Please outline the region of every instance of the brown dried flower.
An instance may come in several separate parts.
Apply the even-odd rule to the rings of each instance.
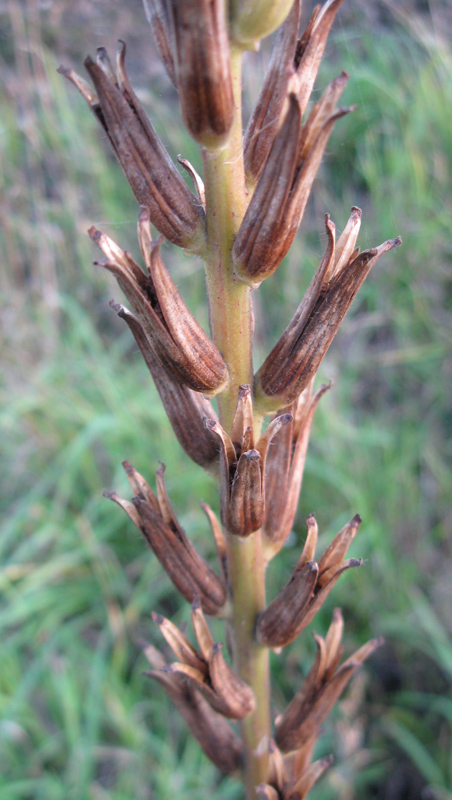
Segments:
[[[89,56],[85,61],[85,66],[93,81],[95,90],[72,70],[60,67],[59,71],[77,87],[106,132],[133,192],[140,205],[149,211],[152,222],[162,235],[171,242],[193,252],[201,252],[205,243],[205,221],[203,209],[180,175],[144,112],[130,84],[124,68],[125,45],[121,42],[118,59],[116,76],[104,47],[98,49],[97,63]]]
[[[318,169],[328,140],[336,121],[354,109],[334,108],[348,80],[347,74],[343,73],[327,87],[322,97],[313,108],[307,121],[302,126],[302,112],[298,98],[295,93],[290,93],[288,107],[281,126],[275,139],[238,233],[232,251],[234,272],[239,278],[253,287],[257,287],[263,280],[273,274],[290,248],[304,213],[314,179]]]
[[[259,643],[275,648],[286,646],[296,639],[312,620],[325,601],[340,575],[350,568],[360,566],[363,560],[354,558],[344,561],[347,551],[357,532],[361,519],[358,514],[341,529],[317,563],[314,559],[318,533],[318,529],[314,514],[307,517],[308,534],[302,554],[288,583],[273,602],[264,610],[258,618],[256,633]]]
[[[165,467],[163,463],[156,474],[157,484],[157,497],[145,480],[126,460],[123,465],[130,485],[135,495],[132,502],[122,499],[115,492],[104,492],[105,496],[114,501],[124,509],[133,523],[141,532],[177,589],[188,602],[193,602],[194,598],[199,596],[204,612],[210,615],[222,615],[227,597],[226,586],[224,582],[208,565],[192,544],[179,524],[170,504],[164,482]]]
[[[254,440],[252,400],[250,386],[240,386],[237,408],[230,437],[220,424],[210,419],[205,420],[206,427],[216,433],[220,442],[221,498],[221,517],[223,525],[230,533],[240,536],[247,536],[260,528],[264,520],[265,498],[264,486],[265,464],[270,442],[277,432],[292,419],[291,414],[284,414],[274,419],[255,445]]]
[[[256,401],[260,409],[270,411],[293,402],[314,377],[355,296],[371,269],[381,256],[401,244],[400,237],[386,241],[378,247],[361,253],[355,247],[361,216],[360,210],[354,207],[349,220],[336,246],[335,239],[335,227],[326,214],[326,228],[328,243],[323,259],[301,303],[283,334],[255,376]]]
[[[317,735],[320,727],[357,668],[382,644],[383,639],[375,639],[370,641],[351,656],[342,666],[338,667],[342,653],[341,642],[343,623],[340,609],[336,609],[333,615],[333,619],[325,640],[319,636],[315,636],[317,647],[317,655],[313,666],[304,682],[276,726],[276,742],[283,752],[293,751],[304,746]]]
[[[309,23],[301,37],[297,40],[300,12],[301,0],[295,0],[291,10],[280,31],[257,102],[246,131],[244,139],[244,154],[247,179],[251,185],[255,184],[264,166],[285,114],[288,96],[291,91],[297,96],[301,116],[305,112],[317,74],[329,32],[336,14],[343,0],[328,0],[322,8],[316,6]]]
[[[176,685],[187,685],[200,692],[214,710],[225,717],[233,719],[243,719],[255,710],[255,699],[252,690],[229,666],[222,655],[222,645],[214,642],[206,622],[198,598],[192,603],[192,623],[199,649],[195,649],[184,634],[168,620],[162,616],[154,613],[152,617],[176,656],[177,662],[167,665],[163,668],[166,674],[170,676]]]
[[[265,481],[265,496],[266,500],[265,517],[263,528],[263,538],[265,553],[268,560],[274,557],[284,544],[291,531],[297,508],[303,475],[311,425],[316,408],[320,399],[332,384],[323,386],[312,396],[312,385],[308,386],[297,402],[277,414],[292,412],[293,420],[282,429],[274,439],[267,458]]]
[[[106,256],[106,260],[98,263],[113,273],[131,305],[150,347],[170,375],[193,390],[213,394],[225,388],[228,380],[227,368],[218,350],[187,308],[162,260],[160,253],[161,241],[151,243],[149,219],[145,210],[140,215],[138,226],[139,240],[148,275],[146,275],[128,253],[123,251],[108,237],[93,226],[88,233]]]

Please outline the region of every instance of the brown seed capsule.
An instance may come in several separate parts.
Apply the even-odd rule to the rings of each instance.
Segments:
[[[211,404],[202,394],[194,391],[184,384],[173,378],[155,354],[137,318],[122,305],[111,303],[112,307],[128,326],[151,374],[168,417],[179,443],[187,455],[197,464],[212,472],[216,472],[218,461],[218,450],[217,437],[203,425],[203,418],[217,419],[215,412]]]
[[[292,418],[290,414],[281,415],[273,420],[254,447],[254,436],[252,427],[246,424],[249,418],[251,398],[249,386],[244,386],[239,389],[238,405],[231,433],[234,437],[235,443],[219,424],[211,420],[205,420],[206,427],[217,434],[220,444],[221,496],[221,515],[222,523],[229,532],[239,536],[246,536],[259,529],[263,522],[265,505],[264,486],[265,465],[270,442],[280,428],[289,423]]]
[[[288,584],[258,618],[257,627],[257,639],[260,644],[276,648],[285,646],[296,638],[298,627],[305,614],[306,608],[310,603],[318,576],[318,565],[314,562],[309,562],[302,570],[295,570]]]
[[[345,240],[340,238],[341,247],[337,259],[335,251],[335,228],[326,215],[326,224],[328,239],[325,255],[299,307],[284,333],[255,376],[256,403],[261,411],[270,411],[293,402],[309,383],[316,373],[356,294],[371,269],[381,256],[401,244],[400,238],[389,240],[378,247],[358,255],[354,249],[348,261],[344,261],[356,233],[349,219],[349,231]],[[351,218],[356,229],[356,216],[357,209],[353,209]]]
[[[343,73],[332,82],[314,107],[307,121],[301,127],[301,108],[297,97],[293,92],[289,96],[288,107],[280,129],[276,137],[238,233],[232,250],[234,271],[238,278],[256,288],[263,280],[273,274],[290,248],[302,218],[322,156],[335,122],[353,109],[334,108],[349,76]]]
[[[149,273],[147,277],[129,254],[123,251],[108,237],[93,226],[88,233],[106,256],[106,260],[98,263],[114,274],[120,287],[129,301],[152,350],[170,375],[193,390],[213,394],[225,387],[228,380],[227,368],[218,350],[189,311],[170,276],[160,256],[161,239],[156,245],[150,242],[149,221],[146,215],[141,214],[139,221],[139,236],[144,259]]]
[[[226,602],[226,586],[216,573],[211,569],[192,544],[179,524],[170,505],[164,483],[164,466],[163,463],[157,473],[157,498],[149,486],[144,495],[141,491],[133,498],[133,506],[120,498],[114,493],[104,493],[120,505],[143,534],[146,540],[179,592],[190,602],[199,595],[204,612],[213,616],[221,614]],[[137,490],[137,474],[126,461],[125,463],[126,474],[132,487],[132,492]]]
[[[293,92],[297,97],[301,114],[306,110],[324,50],[327,38],[335,16],[343,0],[329,0],[322,8],[316,7],[306,29],[297,41],[300,7],[300,0],[296,0],[281,30],[264,81],[255,109],[251,117],[244,139],[244,156],[247,179],[251,187],[255,184],[263,168],[284,116],[289,92]]]
[[[205,148],[215,150],[223,147],[228,139],[235,112],[230,65],[229,42],[227,26],[227,16],[225,0],[186,0],[182,3],[175,0],[168,0],[172,22],[177,82],[184,120],[191,135]]]
[[[282,117],[282,111],[286,101],[288,92],[288,84],[294,70],[293,63],[293,57],[296,47],[300,13],[300,0],[295,0],[289,14],[280,29],[277,39],[259,96],[246,130],[243,143],[245,172],[249,183],[254,186],[262,170],[280,125]]]
[[[195,650],[184,635],[169,621],[156,614],[152,615],[179,661],[164,667],[164,672],[183,685],[187,684],[195,690],[200,692],[214,710],[228,718],[242,719],[250,714],[255,708],[255,701],[253,691],[231,668],[226,662],[222,654],[222,645],[214,642],[204,617],[198,597],[192,605],[192,623],[200,651]]]
[[[380,638],[369,642],[338,668],[337,655],[339,640],[335,632],[329,639],[335,641],[335,648],[328,653],[325,641],[320,637],[316,637],[317,653],[315,662],[305,681],[279,721],[276,728],[276,740],[279,747],[283,752],[288,752],[304,746],[310,740],[318,734],[318,730],[355,671],[374,650],[383,643]],[[332,625],[338,626],[337,611]],[[317,772],[313,769],[311,775]]]
[[[324,385],[312,396],[309,386],[306,396],[300,398],[294,413],[295,420],[283,428],[275,438],[268,454],[265,481],[266,510],[263,529],[265,554],[268,560],[274,557],[284,544],[291,531],[296,512],[302,481],[311,425],[317,405],[320,399],[331,386]],[[306,561],[314,560],[313,554]],[[286,410],[294,409],[292,406]]]
[[[125,46],[122,42],[118,57],[118,74],[116,78],[104,49],[100,48],[97,64],[89,56],[84,63],[95,85],[95,92],[71,70],[59,69],[81,92],[106,132],[133,192],[140,205],[148,209],[153,223],[163,236],[171,242],[192,252],[201,252],[205,244],[205,217],[202,207],[183,180],[145,114],[132,89],[124,69]]]
[[[317,525],[314,518],[311,514],[308,518],[308,537],[302,553],[290,580],[274,601],[259,615],[256,628],[256,636],[259,643],[273,648],[286,646],[296,639],[312,620],[325,601],[339,577],[347,570],[362,565],[362,560],[358,559],[343,560],[360,524],[360,518],[358,514],[338,534],[317,563],[313,561],[317,536]]]
[[[164,689],[181,714],[193,735],[207,756],[217,767],[220,771],[226,774],[233,774],[241,768],[243,760],[243,747],[239,738],[232,730],[224,717],[215,712],[200,693],[187,685],[182,684],[171,675],[161,671],[148,671],[147,676],[157,681]]]

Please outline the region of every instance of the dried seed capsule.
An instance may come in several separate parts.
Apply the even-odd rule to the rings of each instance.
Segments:
[[[358,255],[354,249],[348,261],[344,263],[344,256],[349,249],[344,239],[336,261],[334,228],[327,214],[326,225],[329,239],[325,255],[303,300],[285,331],[255,376],[256,403],[261,411],[274,409],[292,403],[307,386],[316,373],[356,294],[371,269],[381,256],[401,244],[400,237],[385,242],[378,247]],[[354,231],[347,233],[347,243],[354,239]],[[352,217],[356,225],[356,209],[352,209]],[[340,261],[342,268],[335,269]]]
[[[251,186],[255,184],[264,166],[285,114],[288,92],[293,92],[297,97],[301,114],[305,112],[312,90],[329,32],[337,11],[344,0],[329,0],[321,9],[317,6],[314,10],[310,21],[302,36],[297,40],[301,4],[299,0],[295,0],[292,9],[280,31],[256,106],[250,119],[244,138],[244,157],[247,180]]]
[[[205,420],[205,425],[217,435],[220,443],[221,492],[221,515],[222,523],[229,532],[239,536],[246,536],[259,529],[263,522],[265,505],[264,484],[265,467],[269,444],[280,428],[289,423],[293,417],[289,414],[281,415],[271,422],[266,430],[254,447],[254,438],[252,426],[245,426],[249,417],[250,387],[240,387],[237,409],[232,429],[233,434],[236,440],[234,445],[229,436],[219,424],[211,420]]]
[[[205,243],[205,217],[202,207],[183,180],[145,114],[132,89],[124,69],[125,46],[123,43],[119,52],[117,80],[108,62],[103,48],[100,52],[99,63],[95,63],[91,57],[86,58],[85,65],[95,85],[95,93],[71,70],[59,69],[81,92],[106,132],[133,192],[140,205],[148,209],[153,223],[163,236],[171,242],[192,252],[201,252]]]
[[[157,681],[164,689],[181,714],[193,735],[207,756],[217,767],[220,771],[228,775],[236,772],[241,768],[243,760],[243,747],[239,738],[232,730],[224,717],[215,712],[200,693],[187,685],[183,685],[170,674],[160,671],[148,671],[147,676]]]
[[[131,304],[151,348],[162,364],[174,379],[183,383],[193,390],[212,394],[222,390],[228,382],[227,368],[217,348],[199,325],[188,309],[173,282],[160,256],[161,241],[146,248],[148,220],[140,214],[139,227],[140,241],[149,275],[145,275],[129,254],[123,251],[108,237],[93,226],[88,232],[106,256],[106,260],[98,263],[114,274],[120,287]]]
[[[179,524],[170,505],[164,484],[164,465],[157,471],[157,484],[158,496],[147,493],[147,497],[140,493],[133,498],[133,506],[112,493],[106,493],[106,496],[118,503],[125,511],[143,534],[146,540],[179,592],[191,603],[195,597],[199,596],[204,611],[211,615],[221,614],[227,598],[225,584],[208,565],[192,544]],[[126,461],[126,473],[131,480],[130,465]]]
[[[336,656],[340,640],[337,636],[337,629],[329,637],[329,642],[335,641],[335,652],[327,656],[327,645],[321,637],[316,637],[317,647],[317,655],[313,666],[305,681],[279,721],[276,728],[276,741],[282,752],[288,752],[303,747],[316,736],[321,725],[356,670],[375,649],[383,643],[381,639],[372,640],[359,650],[339,668]],[[319,771],[313,769],[308,780],[299,782],[305,791],[310,779]],[[332,624],[337,628],[339,623],[337,611]]]
[[[234,272],[239,278],[253,287],[257,286],[266,278],[273,274],[290,248],[302,218],[324,150],[336,121],[353,109],[334,108],[345,86],[348,76],[344,73],[332,82],[314,107],[306,123],[301,127],[301,109],[296,93],[289,94],[288,107],[237,235],[232,251]]]
[[[357,559],[343,560],[359,526],[360,518],[358,514],[340,531],[316,564],[313,560],[317,535],[317,526],[314,518],[311,514],[308,518],[308,536],[305,547],[289,582],[272,603],[259,615],[256,628],[256,636],[259,643],[273,648],[286,646],[296,639],[312,620],[327,598],[331,590],[342,573],[351,568],[361,566],[363,560]]]
[[[331,386],[323,385],[312,397],[309,387],[306,397],[301,397],[294,412],[295,419],[278,433],[268,454],[265,482],[266,511],[263,529],[265,553],[268,560],[275,556],[284,544],[291,531],[296,512],[303,475],[310,430],[315,410],[320,399]],[[306,560],[313,560],[314,552]]]
[[[203,614],[199,598],[196,598],[192,605],[192,622],[199,648],[199,652],[192,647],[186,637],[171,623],[158,615],[152,614],[165,638],[180,661],[163,667],[165,674],[170,675],[176,683],[187,684],[193,689],[200,692],[214,710],[226,717],[234,719],[242,719],[252,713],[255,707],[255,700],[253,691],[226,663],[221,652],[223,645],[214,642]]]
[[[194,391],[184,384],[173,378],[156,355],[149,342],[137,318],[121,305],[111,304],[113,308],[128,326],[151,374],[168,417],[179,443],[185,452],[194,462],[210,471],[216,471],[218,460],[218,449],[217,438],[203,424],[203,418],[217,419],[215,412],[211,404],[202,394]]]

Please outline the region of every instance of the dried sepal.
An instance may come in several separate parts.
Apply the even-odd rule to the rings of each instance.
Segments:
[[[198,742],[205,753],[221,772],[230,775],[241,769],[243,761],[243,746],[239,738],[233,731],[223,716],[214,711],[202,695],[190,686],[175,679],[173,675],[156,670],[147,672],[147,676],[157,681],[164,689],[184,719],[192,734]]]
[[[327,215],[326,220],[328,243],[324,258],[303,300],[285,331],[255,376],[256,402],[260,410],[270,411],[294,402],[315,375],[355,296],[371,269],[381,256],[401,244],[400,237],[386,241],[378,247],[364,252],[359,255],[353,250],[348,261],[343,259],[354,244],[358,220],[357,209],[353,209],[345,239],[340,238],[341,246],[336,254],[333,227]]]
[[[114,495],[106,495],[121,505],[141,532],[177,589],[190,603],[199,595],[204,612],[211,615],[218,615],[222,613],[227,599],[226,584],[209,566],[190,541],[176,519],[166,494],[163,477],[164,465],[162,465],[157,474],[158,488],[157,499],[154,494],[152,498],[144,496],[141,492],[133,498],[133,505],[138,516],[130,514],[130,504]],[[130,478],[130,465],[125,470]]]
[[[179,154],[177,157],[178,162],[181,164],[191,177],[193,181],[197,197],[203,208],[205,209],[206,201],[204,184],[202,179],[193,166],[188,160],[183,158]]]
[[[59,69],[82,93],[107,135],[139,205],[148,209],[153,223],[163,236],[173,243],[193,252],[202,252],[205,242],[205,219],[202,207],[183,180],[144,112],[131,87],[124,68],[125,46],[122,42],[118,59],[118,74],[116,78],[111,67],[106,68],[107,61],[105,49],[101,49],[98,64],[89,56],[85,61],[85,66],[94,84],[95,93],[86,89],[86,84],[71,70]]]
[[[193,390],[178,380],[172,377],[154,352],[144,331],[137,318],[122,305],[111,303],[112,307],[116,312],[127,324],[150,372],[168,417],[179,443],[187,455],[197,464],[210,471],[216,472],[218,460],[218,448],[217,439],[203,424],[204,417],[216,420],[216,414],[210,402],[200,393]]]
[[[316,637],[317,647],[317,655],[313,666],[304,682],[276,726],[276,741],[282,752],[289,752],[302,747],[312,740],[318,733],[320,727],[355,671],[372,652],[383,643],[381,639],[372,640],[359,650],[340,667],[338,665],[340,639],[337,635],[340,627],[337,609],[333,621],[333,633],[326,635],[330,646],[320,637]],[[310,778],[318,771],[313,769]],[[334,650],[331,648],[334,641]]]
[[[217,348],[199,325],[185,304],[161,258],[160,251],[161,240],[148,248],[142,243],[148,240],[148,218],[145,212],[139,219],[140,240],[149,275],[146,275],[128,253],[122,250],[107,236],[93,226],[89,229],[89,234],[107,258],[97,263],[111,271],[131,305],[151,349],[169,374],[175,379],[193,390],[212,394],[223,389],[228,381],[227,368]]]
[[[313,108],[307,121],[301,126],[301,109],[297,96],[293,93],[289,94],[288,107],[258,182],[233,246],[233,269],[238,278],[254,287],[273,274],[290,248],[305,210],[315,176],[320,165],[324,150],[336,121],[354,109],[334,108],[349,76],[343,73],[327,87],[322,97]]]
[[[296,407],[292,406],[294,417],[293,423],[285,426],[275,439],[268,455],[265,484],[266,509],[263,530],[263,541],[267,560],[272,559],[284,544],[292,529],[297,507],[303,476],[311,426],[315,411],[321,398],[332,385],[322,385],[315,394],[311,394],[310,387],[306,389],[307,396],[300,399]],[[313,553],[304,562],[314,559]]]

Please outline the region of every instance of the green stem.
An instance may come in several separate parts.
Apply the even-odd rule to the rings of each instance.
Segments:
[[[228,389],[218,397],[220,419],[224,428],[230,430],[237,401],[237,392],[240,384],[252,384],[253,378],[252,355],[252,314],[251,291],[243,282],[237,280],[232,272],[231,253],[234,238],[239,228],[246,209],[246,195],[243,162],[241,104],[241,52],[234,50],[231,54],[231,68],[233,77],[236,112],[231,138],[226,148],[218,152],[203,151],[203,170],[206,194],[207,240],[206,276],[212,336],[228,366],[230,378]]]
[[[228,146],[220,152],[203,152],[203,171],[206,194],[207,237],[206,274],[212,336],[229,369],[229,384],[227,389],[218,396],[220,422],[229,433],[237,404],[238,386],[253,383],[252,346],[253,331],[251,289],[233,275],[231,260],[232,245],[246,209],[247,200],[243,162],[241,104],[241,52],[232,50],[231,62],[236,110],[234,125]],[[255,800],[255,786],[268,780],[268,745],[270,734],[270,698],[269,653],[255,642],[254,633],[257,616],[265,606],[265,568],[262,550],[261,536],[259,532],[245,538],[228,535],[228,566],[233,608],[233,632],[235,665],[241,677],[253,688],[256,700],[256,711],[242,722],[242,735],[245,753],[245,780],[248,800]]]

